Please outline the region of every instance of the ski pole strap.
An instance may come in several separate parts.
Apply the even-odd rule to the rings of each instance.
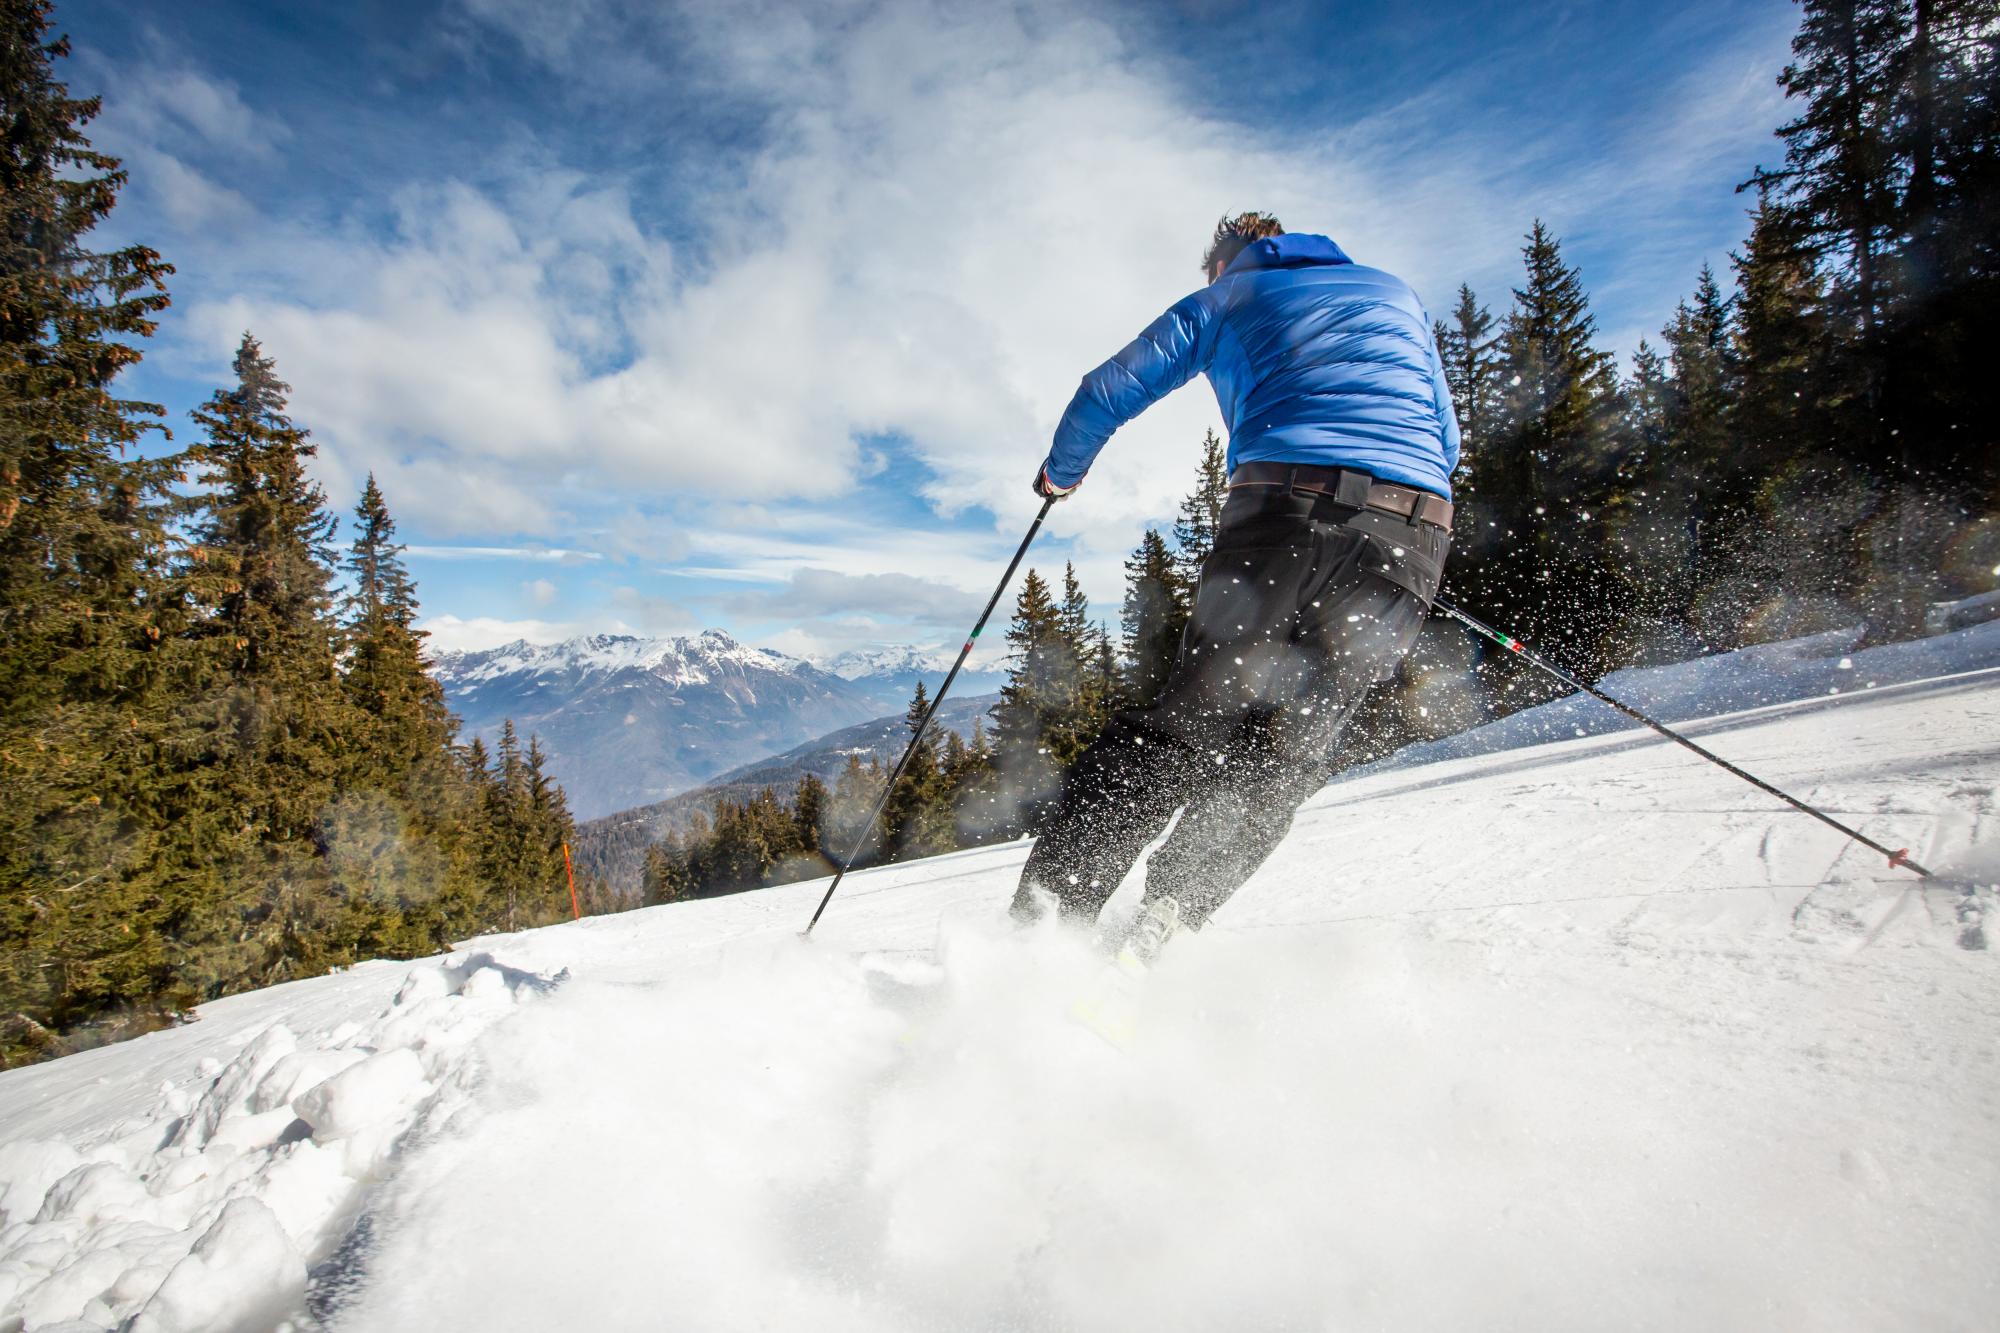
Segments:
[[[1015,553],[1000,581],[967,638],[956,660],[915,729],[912,739],[883,789],[848,855],[841,864],[801,936],[809,937],[845,875],[862,853],[896,786],[965,662],[977,639],[1012,579],[1025,555],[1058,497],[1051,496],[1046,499]]]
[[[1493,628],[1440,597],[1433,600],[1434,608],[1577,690],[1584,692],[1752,785],[1886,857],[1891,868],[1904,867],[1921,877],[1930,878],[1932,873],[1909,857],[1907,848],[1892,849],[1706,749],[1685,736],[1619,700],[1554,663],[1520,641]]]

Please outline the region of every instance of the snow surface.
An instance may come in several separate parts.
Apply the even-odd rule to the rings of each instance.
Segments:
[[[1991,1328],[2000,1293],[2000,952],[1978,948],[2000,874],[2000,668],[1886,685],[1871,653],[1849,655],[1878,686],[1691,723],[1701,742],[1933,867],[1923,882],[1648,733],[1608,734],[1359,775],[1309,801],[1285,845],[1204,934],[1173,943],[1149,985],[1137,1044],[1117,1054],[1065,1016],[1098,967],[1085,943],[1052,928],[1010,936],[1000,922],[1026,847],[1016,843],[853,875],[808,944],[797,936],[824,884],[798,885],[476,941],[443,960],[367,966],[206,1005],[193,1025],[0,1076],[0,1329],[438,1329]]]

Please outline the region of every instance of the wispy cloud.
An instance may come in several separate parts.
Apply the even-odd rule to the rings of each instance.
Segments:
[[[572,564],[602,560],[601,553],[557,548],[488,546],[424,545],[408,545],[404,549],[407,555],[423,559],[456,560],[518,560]]]
[[[781,591],[741,595],[729,603],[730,611],[753,620],[839,618],[855,612],[903,620],[921,626],[967,628],[980,608],[980,597],[927,579],[903,573],[852,575],[824,569],[806,569],[795,572]]]
[[[701,628],[701,621],[689,608],[672,599],[651,594],[631,586],[619,586],[612,592],[611,603],[619,612],[621,619],[634,623],[645,633],[659,635],[683,633]]]
[[[541,644],[555,643],[587,633],[636,633],[633,627],[615,621],[608,625],[598,621],[588,623],[476,616],[467,618],[447,613],[423,618],[416,627],[429,635],[429,648],[432,653],[487,650],[519,641]]]

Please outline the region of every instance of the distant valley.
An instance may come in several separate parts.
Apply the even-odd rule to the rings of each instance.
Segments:
[[[885,769],[893,766],[911,739],[904,715],[900,712],[836,731],[780,754],[767,756],[717,777],[709,783],[653,804],[627,809],[579,825],[577,851],[579,869],[600,877],[623,893],[638,894],[646,847],[672,833],[686,831],[696,814],[707,816],[719,799],[747,800],[766,787],[789,799],[801,777],[810,772],[833,784],[851,755],[876,758]],[[990,711],[999,700],[997,693],[959,698],[957,683],[933,722],[934,735],[955,732],[969,740],[976,723],[992,731]]]
[[[491,746],[509,717],[522,738],[539,735],[551,774],[561,783],[579,820],[651,804],[848,728],[900,714],[921,678],[934,691],[956,651],[899,648],[851,654],[818,663],[740,644],[721,630],[686,637],[588,636],[548,646],[518,642],[487,651],[439,653],[433,669],[467,735],[480,735]],[[963,672],[953,690],[963,699],[997,690],[1005,673],[984,670]]]

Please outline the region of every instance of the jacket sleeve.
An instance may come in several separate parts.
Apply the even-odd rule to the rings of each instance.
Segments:
[[[1068,487],[1080,481],[1112,433],[1152,404],[1206,369],[1213,353],[1214,308],[1206,292],[1197,292],[1174,305],[1120,352],[1085,376],[1055,431],[1053,447],[1043,466],[1052,482]]]

